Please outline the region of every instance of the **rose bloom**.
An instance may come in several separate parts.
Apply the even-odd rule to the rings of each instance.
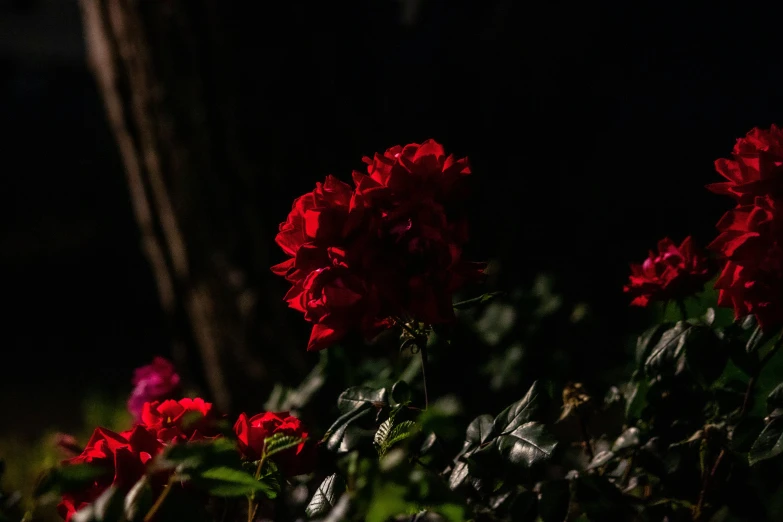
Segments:
[[[212,410],[212,403],[206,402],[200,398],[185,398],[178,401],[172,400],[148,402],[144,404],[141,417],[142,423],[147,429],[156,434],[157,439],[163,442],[172,442],[202,440],[206,438],[214,438],[217,434],[214,423],[214,416]]]
[[[783,231],[779,203],[769,196],[755,198],[753,204],[740,206],[726,213],[717,225],[720,235],[708,246],[727,260],[714,287],[720,291],[718,305],[733,308],[737,318],[754,313],[760,326],[766,330],[783,326],[783,249],[779,240]]]
[[[482,280],[484,264],[464,262],[461,248],[468,239],[465,219],[446,207],[466,195],[464,181],[470,170],[467,160],[446,156],[442,146],[433,140],[423,142],[393,147],[371,159],[364,157],[368,173],[354,172],[354,189],[330,176],[313,191],[297,199],[286,221],[282,223],[276,241],[290,258],[272,268],[273,272],[286,278],[293,286],[284,298],[291,307],[304,313],[306,319],[314,324],[307,350],[323,349],[344,337],[349,331],[359,331],[368,339],[393,324],[393,318],[413,319],[429,324],[453,322],[453,293],[467,283]]]
[[[767,130],[754,128],[743,138],[738,139],[733,150],[733,159],[717,159],[714,168],[728,181],[707,185],[708,189],[716,193],[733,196],[741,204],[751,204],[756,196],[771,195],[777,197],[783,196],[783,129],[773,125]]]
[[[128,402],[128,408],[136,421],[140,422],[143,405],[148,402],[170,398],[179,390],[180,378],[171,362],[160,356],[154,358],[152,364],[138,368],[134,372],[133,382],[134,388]]]
[[[249,418],[245,413],[241,413],[234,427],[241,453],[250,460],[256,460],[260,458],[264,450],[264,440],[277,433],[281,433],[285,435],[306,438],[309,434],[298,418],[292,416],[287,412],[264,412]],[[296,446],[283,451],[271,457],[278,466],[282,473],[289,477],[309,473],[314,469],[316,458],[316,447],[309,441],[304,441]]]
[[[68,522],[77,511],[95,500],[112,485],[128,490],[144,475],[146,464],[162,450],[162,444],[144,426],[137,426],[133,429],[119,434],[104,428],[96,428],[86,447],[80,455],[64,461],[62,465],[89,464],[105,468],[106,474],[81,491],[65,493],[57,508],[60,515]]]
[[[712,277],[711,265],[706,257],[697,252],[693,246],[692,238],[689,236],[678,246],[667,237],[658,242],[658,252],[650,251],[647,259],[641,264],[632,264],[629,282],[623,290],[633,297],[631,304],[635,306],[646,306],[652,301],[662,301],[683,299],[702,290],[704,285]]]

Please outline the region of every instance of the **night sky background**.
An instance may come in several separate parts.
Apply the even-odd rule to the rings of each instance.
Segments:
[[[594,349],[599,366],[606,336],[619,343],[642,319],[621,292],[630,261],[641,261],[658,239],[667,235],[678,242],[691,233],[702,246],[714,236],[714,224],[732,202],[707,192],[703,185],[717,180],[712,161],[729,155],[735,140],[753,127],[783,122],[783,63],[779,19],[761,5],[696,8],[664,2],[645,9],[631,4],[550,2],[533,7],[511,1],[355,0],[311,6],[299,1],[254,8],[238,4],[229,21],[234,61],[241,64],[242,97],[238,101],[247,135],[285,182],[271,181],[265,189],[271,249],[276,223],[284,219],[292,200],[330,172],[348,180],[351,169],[362,167],[361,157],[396,144],[435,138],[456,154],[470,156],[475,174],[470,258],[499,259],[508,287],[528,281],[541,270],[553,271],[570,294],[591,304],[598,327],[580,349]],[[4,312],[0,320],[0,434],[12,432],[31,437],[48,425],[71,427],[83,393],[91,389],[127,394],[132,368],[170,350],[151,272],[141,252],[121,164],[94,81],[86,65],[78,6],[73,0],[0,1],[0,123],[3,127],[0,251]]]

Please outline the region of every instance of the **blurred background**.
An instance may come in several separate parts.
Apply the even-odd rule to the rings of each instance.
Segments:
[[[268,267],[284,259],[273,239],[293,200],[330,173],[349,181],[351,170],[364,168],[360,158],[394,145],[435,138],[456,154],[470,156],[475,174],[469,258],[493,261],[492,290],[536,289],[538,274],[549,273],[563,299],[589,308],[589,327],[546,337],[563,352],[562,379],[583,378],[623,367],[627,340],[645,322],[644,312],[630,309],[622,290],[631,260],[639,263],[664,235],[679,243],[689,233],[704,246],[730,202],[702,188],[717,178],[712,161],[729,155],[735,140],[753,127],[783,123],[783,55],[776,44],[780,23],[765,10],[728,4],[707,9],[672,2],[643,7],[628,2],[519,4],[508,0],[354,0],[336,3],[89,0],[0,0],[0,109],[4,128],[0,256],[3,296],[0,378],[0,439],[33,442],[50,430],[75,431],[84,425],[84,406],[127,397],[132,370],[160,354],[174,359],[185,379],[228,411],[259,407],[277,380],[294,386],[316,363],[319,355],[304,353],[309,327],[281,301],[287,285],[271,275]]]

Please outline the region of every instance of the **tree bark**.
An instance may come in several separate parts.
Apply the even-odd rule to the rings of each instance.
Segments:
[[[115,0],[80,0],[88,55],[123,162],[142,245],[155,278],[163,310],[169,321],[175,360],[186,369],[194,359],[202,361],[195,381],[205,381],[218,408],[228,413],[258,404],[276,380],[290,378],[303,370],[304,360],[286,325],[285,308],[278,294],[261,291],[271,279],[262,210],[257,183],[260,176],[242,145],[233,100],[233,73],[227,44],[221,40],[219,2]]]

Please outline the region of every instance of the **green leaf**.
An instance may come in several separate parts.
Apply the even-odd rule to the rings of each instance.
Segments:
[[[133,522],[141,521],[152,506],[154,502],[153,493],[148,479],[145,475],[131,488],[125,497],[124,502],[124,514],[128,521]]]
[[[757,325],[746,344],[746,352],[750,354],[756,352],[777,335],[777,331],[769,332],[763,332],[760,326]]]
[[[530,388],[523,398],[507,407],[494,419],[492,428],[490,432],[487,436],[487,439],[499,435],[509,433],[526,423],[539,420],[544,410],[545,403],[548,399],[547,393],[543,386],[536,380]]]
[[[504,434],[498,437],[498,449],[503,457],[512,464],[529,467],[549,459],[558,443],[549,433],[544,425],[534,422],[530,422],[516,428],[508,434]]]
[[[77,512],[71,519],[72,522],[126,522],[123,515],[124,507],[124,501],[122,493],[114,486],[110,486],[92,503]]]
[[[408,421],[403,421],[393,427],[388,436],[387,440],[385,441],[386,449],[403,440],[415,434],[418,430],[418,426],[414,421],[406,420]]]
[[[486,293],[478,297],[470,299],[460,302],[453,304],[453,308],[460,310],[463,309],[490,301],[504,294],[504,292],[496,292]]]
[[[541,485],[540,494],[538,502],[538,512],[543,522],[562,522],[567,519],[570,502],[570,484],[568,480],[561,479],[545,482]]]
[[[345,484],[341,477],[336,474],[332,474],[325,478],[319,486],[308,504],[305,511],[308,517],[313,517],[326,514],[335,506],[339,497],[345,489]]]
[[[264,449],[266,457],[270,457],[288,449],[296,447],[305,441],[305,439],[301,437],[286,435],[282,433],[276,433],[264,440]]]
[[[409,502],[405,498],[408,489],[403,485],[391,483],[387,483],[382,486],[375,489],[374,493],[365,517],[365,522],[387,522],[388,519],[397,515],[407,513],[410,506]]]
[[[380,424],[375,434],[373,441],[376,446],[380,455],[384,452],[384,448],[392,426],[393,420],[391,417]]]
[[[53,468],[47,471],[42,477],[37,484],[34,491],[34,496],[38,497],[48,493],[54,493],[61,494],[65,492],[78,491],[82,489],[96,480],[103,477],[111,476],[111,470],[105,467],[88,464],[73,464]]]
[[[239,468],[241,464],[240,456],[237,451],[235,442],[226,438],[221,438],[209,441],[199,441],[186,444],[174,444],[165,449],[162,455],[154,460],[150,471],[172,470],[176,468],[180,473],[189,470],[196,470],[224,466]]]
[[[197,475],[191,476],[191,482],[198,487],[215,496],[220,497],[242,497],[253,493],[262,492],[270,499],[275,498],[277,494],[273,487],[267,484],[262,480],[256,480],[253,475],[238,469],[227,467],[218,467],[206,470]]]
[[[466,443],[475,446],[477,446],[483,443],[489,438],[492,433],[493,425],[493,420],[492,416],[488,414],[477,416],[469,425],[466,432]]]
[[[771,459],[783,453],[783,417],[776,417],[769,422],[752,446],[748,455],[749,463],[751,466],[763,460]]]

